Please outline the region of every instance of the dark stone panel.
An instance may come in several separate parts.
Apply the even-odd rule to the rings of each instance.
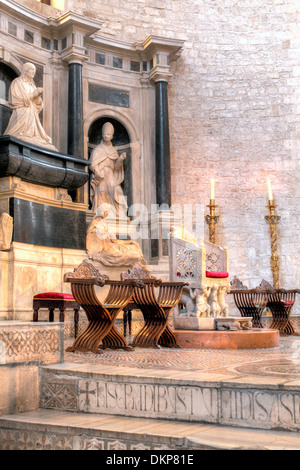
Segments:
[[[151,258],[155,258],[159,256],[159,244],[158,239],[151,239]]]
[[[6,100],[7,102],[9,99],[9,90],[11,82],[18,76],[14,70],[6,64],[2,63],[0,63],[0,81],[3,82],[4,86],[4,95],[6,96],[1,96],[1,98]]]
[[[5,131],[8,125],[9,120],[12,113],[12,110],[8,107],[0,104],[0,135],[2,135]]]
[[[71,63],[69,66],[69,81],[68,104],[68,154],[72,155],[78,158],[83,158],[84,151],[83,142],[83,100],[82,77],[82,65],[78,63]]]
[[[33,244],[41,246],[72,249],[85,250],[86,246],[86,212],[41,204],[17,198],[10,198],[10,214],[14,220],[13,241],[22,243]]]
[[[85,160],[79,159],[44,148],[35,146],[9,136],[2,136],[0,139],[0,177],[11,176],[16,176],[26,181],[33,183],[51,187],[60,187],[70,190],[74,190],[84,185],[88,180],[89,175],[85,168],[90,164]]]
[[[164,256],[168,256],[169,254],[169,244],[168,240],[162,240],[162,255]]]
[[[159,81],[155,83],[156,99],[156,194],[157,200],[156,202],[158,205],[167,204],[170,208],[171,204],[171,177],[170,154],[169,125],[168,104],[168,83],[163,81]]]
[[[115,106],[130,108],[129,96],[130,93],[119,90],[107,88],[92,84],[89,84],[89,101],[104,104]]]

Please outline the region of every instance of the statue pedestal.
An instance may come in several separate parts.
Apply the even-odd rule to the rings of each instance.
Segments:
[[[43,292],[52,291],[69,293],[69,285],[63,283],[63,273],[71,271],[76,267],[87,257],[85,248],[86,242],[86,217],[87,205],[73,202],[66,188],[57,188],[30,183],[14,176],[0,177],[0,213],[7,213],[13,217],[13,234],[11,246],[6,251],[0,251],[0,320],[12,320],[31,321],[33,313],[32,304],[34,295]]]
[[[46,292],[58,292],[71,293],[69,284],[64,283],[63,278],[65,273],[71,271],[80,264],[86,257],[86,251],[34,245],[33,244],[13,242],[9,251],[0,251],[0,320],[9,320],[32,321],[33,317],[33,296],[39,293]]]
[[[7,212],[13,219],[13,242],[23,243],[34,245],[60,248],[85,250],[86,228],[86,217],[87,205],[73,202],[66,189],[62,188],[52,188],[45,186],[29,183],[16,177],[5,177],[0,179],[0,213]]]
[[[263,329],[250,329],[252,330],[228,331],[208,331],[174,330],[174,334],[178,345],[183,348],[200,349],[256,349],[273,348],[279,346],[279,330]]]
[[[173,319],[173,323],[175,330],[216,330],[216,323],[214,317],[186,317],[182,315],[174,315]]]

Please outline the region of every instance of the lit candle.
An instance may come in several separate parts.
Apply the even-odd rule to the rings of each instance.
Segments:
[[[268,195],[268,197],[269,201],[273,201],[272,189],[271,185],[271,181],[269,178],[267,181]]]
[[[210,181],[210,199],[213,200],[215,199],[215,181],[216,180],[212,179]]]

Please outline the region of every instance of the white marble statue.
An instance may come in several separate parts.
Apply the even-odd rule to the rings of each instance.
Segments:
[[[102,139],[100,144],[96,146],[92,152],[90,159],[91,162],[90,169],[92,173],[91,188],[92,211],[96,212],[98,206],[102,203],[106,203],[112,205],[115,209],[117,216],[122,217],[126,217],[128,208],[121,185],[124,179],[124,173],[123,162],[126,157],[126,151],[119,156],[117,151],[111,141],[114,134],[114,127],[110,122],[106,122],[102,128]]]
[[[213,286],[209,287],[208,288],[208,297],[207,301],[210,307],[210,313],[212,317],[215,317],[219,315],[220,313],[220,307],[218,303],[218,284],[214,284]]]
[[[22,68],[21,76],[12,81],[9,91],[9,102],[13,111],[4,134],[9,135],[38,146],[46,147],[56,151],[58,150],[52,144],[51,138],[45,132],[40,121],[39,114],[43,108],[42,96],[43,92],[43,88],[37,88],[34,82],[34,78],[36,71],[36,67],[31,63],[25,63]]]
[[[229,313],[229,307],[227,303],[225,301],[225,296],[228,291],[228,286],[219,286],[217,294],[218,304],[220,308],[219,315],[222,316],[228,317]]]
[[[211,309],[208,303],[207,302],[207,298],[206,285],[205,287],[204,285],[202,289],[195,289],[194,296],[195,294],[195,300],[196,304],[195,313],[197,317],[209,317]]]
[[[192,299],[191,293],[191,289],[189,288],[184,288],[183,291],[180,301],[180,304],[185,306],[184,307],[179,313],[181,315],[185,316],[189,316],[194,315],[195,309],[195,301],[193,297]]]
[[[11,245],[13,229],[13,219],[10,215],[6,213],[2,213],[0,217],[0,250],[9,250],[9,249]]]
[[[117,239],[115,234],[105,220],[108,214],[108,210],[105,210],[105,206],[100,205],[97,210],[97,214],[89,226],[87,231],[86,246],[89,258],[95,261],[101,262],[103,265],[110,266],[131,266],[137,263],[142,265],[146,265],[146,261],[139,245],[135,240],[121,240]]]
[[[203,286],[202,288],[190,289],[192,288],[185,288],[181,297],[180,302],[182,304],[186,307],[178,314],[187,317],[210,317],[210,307],[207,302],[207,286]]]

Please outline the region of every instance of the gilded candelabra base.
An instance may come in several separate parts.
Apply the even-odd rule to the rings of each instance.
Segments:
[[[215,208],[217,207],[214,202],[216,202],[212,199],[211,198],[210,203],[207,207],[211,208],[210,209],[210,214],[205,216],[206,223],[208,224],[209,228],[209,241],[214,244],[215,244],[215,226],[219,219],[219,216],[216,216],[215,213]]]
[[[271,269],[273,278],[273,284],[274,288],[279,289],[279,278],[280,262],[278,253],[277,248],[277,224],[279,223],[281,216],[275,214],[275,208],[278,206],[274,205],[273,200],[269,200],[269,205],[265,207],[269,208],[270,215],[265,216],[265,220],[270,226],[271,253],[270,262]]]

